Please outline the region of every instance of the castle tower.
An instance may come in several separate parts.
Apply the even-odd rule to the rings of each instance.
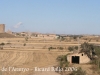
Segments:
[[[4,33],[5,31],[5,24],[0,24],[0,33]]]

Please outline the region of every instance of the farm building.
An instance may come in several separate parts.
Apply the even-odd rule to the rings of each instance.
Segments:
[[[57,38],[56,34],[39,34],[36,36],[42,38],[47,39],[53,39]]]
[[[90,59],[86,54],[82,53],[73,53],[75,54],[71,54],[67,56],[67,61],[68,59],[69,63],[73,63],[82,64],[90,62]]]

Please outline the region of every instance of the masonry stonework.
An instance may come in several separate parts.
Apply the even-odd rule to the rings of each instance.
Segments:
[[[0,33],[4,33],[5,31],[5,24],[0,24]]]

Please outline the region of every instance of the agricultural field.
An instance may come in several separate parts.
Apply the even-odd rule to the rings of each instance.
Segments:
[[[2,68],[7,68],[7,71],[1,71],[0,72],[1,75],[48,75],[46,74],[51,75],[51,74],[54,75],[61,75],[55,72],[36,72],[34,71],[34,67],[41,67],[39,68],[46,67],[51,67],[57,65],[58,63],[56,59],[59,55],[65,55],[69,53],[71,53],[68,49],[69,46],[78,46],[82,43],[88,40],[84,40],[85,36],[83,39],[82,37],[81,40],[80,44],[77,40],[72,40],[68,41],[64,40],[62,41],[55,39],[49,40],[49,39],[47,40],[46,38],[46,40],[42,38],[38,38],[34,37],[35,38],[28,38],[27,40],[24,38],[0,38],[0,44],[1,42],[0,48],[1,46],[0,53],[0,69],[2,70]],[[16,72],[17,71],[8,71],[9,67],[20,68],[25,68],[30,70],[25,72],[20,71]],[[99,40],[98,42],[93,39],[88,43],[91,43],[100,44]],[[3,46],[2,44],[3,42]]]

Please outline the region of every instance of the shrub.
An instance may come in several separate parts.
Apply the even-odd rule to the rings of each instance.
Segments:
[[[1,43],[0,45],[5,45],[5,43]]]
[[[1,51],[2,50],[4,45],[5,45],[5,43],[1,43],[0,45],[3,47],[0,47]]]
[[[57,49],[61,50],[65,49],[63,47],[58,47]]]
[[[28,37],[25,37],[25,41],[28,41]]]
[[[96,42],[100,41],[98,40],[97,38]]]
[[[67,55],[61,55],[59,56],[55,59],[59,62],[59,66],[62,68],[68,67],[69,63],[67,59]]]
[[[23,46],[26,46],[26,43],[24,43]]]
[[[78,50],[78,46],[73,47],[77,50]]]
[[[86,75],[86,72],[84,71],[80,68],[76,71],[74,71],[68,75]]]
[[[12,44],[10,43],[5,43],[8,44]]]
[[[54,47],[50,47],[48,48],[50,52],[51,49],[57,49]]]
[[[73,47],[68,47],[68,48],[69,51],[73,51],[74,50]]]

